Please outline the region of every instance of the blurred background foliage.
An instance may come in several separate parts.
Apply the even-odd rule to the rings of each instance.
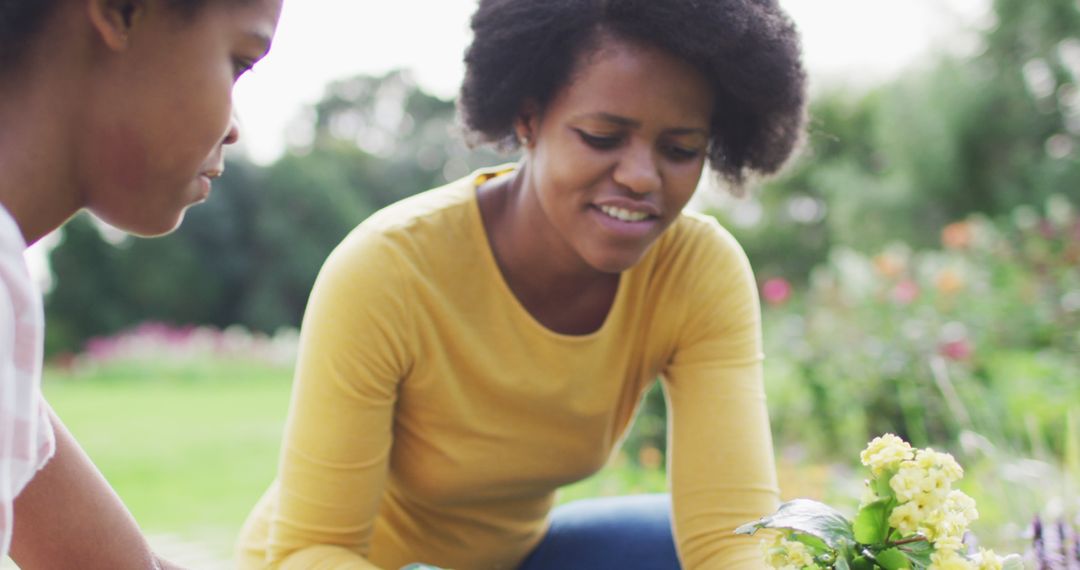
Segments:
[[[997,220],[1021,205],[1043,205],[1052,194],[1074,198],[1080,187],[1080,164],[1077,147],[1080,134],[1080,17],[1074,0],[1035,2],[996,0],[997,25],[982,36],[981,51],[965,60],[947,56],[921,64],[896,80],[863,93],[823,88],[814,93],[807,145],[782,177],[766,182],[746,201],[723,200],[720,189],[709,191],[713,213],[736,232],[763,279],[780,276],[802,286],[837,246],[871,253],[897,241],[916,249],[933,247],[943,226],[977,212]],[[478,166],[510,160],[483,149],[469,150],[455,134],[454,105],[420,91],[404,71],[380,77],[354,77],[330,84],[323,97],[293,127],[295,143],[281,159],[266,167],[233,162],[209,202],[191,210],[180,230],[166,239],[148,240],[103,237],[86,218],[70,223],[50,260],[57,284],[48,296],[49,354],[77,351],[90,336],[112,333],[146,319],[223,326],[239,323],[261,332],[298,324],[311,283],[324,256],[347,232],[373,211],[406,196],[462,176]]]
[[[714,189],[701,192],[701,204],[735,233],[755,266],[764,302],[769,401],[786,495],[821,495],[849,480],[844,469],[871,436],[892,430],[920,446],[946,447],[972,468],[971,488],[995,533],[1017,536],[1033,513],[1049,508],[1075,515],[1080,466],[1075,417],[1080,411],[1080,69],[1080,5],[1074,0],[994,0],[995,25],[983,32],[972,55],[930,58],[891,82],[863,91],[815,88],[806,145],[784,175],[764,183],[747,198],[735,200]],[[68,224],[50,258],[55,284],[46,299],[51,396],[58,410],[110,405],[87,395],[86,380],[106,384],[111,369],[132,387],[139,381],[116,366],[96,364],[104,347],[145,321],[160,322],[186,340],[192,330],[248,330],[258,339],[286,338],[300,322],[309,290],[324,258],[346,233],[379,207],[511,157],[467,148],[455,133],[454,103],[425,94],[402,71],[379,77],[354,77],[334,83],[293,129],[296,142],[282,158],[267,167],[234,161],[206,204],[193,208],[177,233],[155,241],[118,237],[84,215]],[[664,403],[658,388],[649,395],[616,465],[635,469],[570,492],[571,496],[662,487],[664,454]],[[272,476],[289,383],[280,363],[263,398],[269,417],[222,429],[246,437],[261,433],[265,465],[250,476],[252,490],[239,501],[250,505]],[[179,390],[217,386],[236,376],[233,365],[184,365],[215,380],[170,377]],[[140,480],[129,460],[103,466],[110,478]],[[222,527],[237,527],[245,511],[210,521]],[[155,520],[155,508],[135,502],[135,514]],[[212,481],[197,492],[212,497]],[[244,374],[238,386],[258,385]]]

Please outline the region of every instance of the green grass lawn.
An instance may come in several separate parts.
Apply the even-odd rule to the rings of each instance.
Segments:
[[[256,363],[217,360],[200,364],[153,361],[117,364],[74,372],[52,369],[45,371],[44,390],[49,401],[127,505],[157,547],[173,559],[201,568],[226,568],[238,532],[246,516],[274,476],[289,396],[292,369]],[[635,469],[622,459],[592,478],[562,490],[560,501],[597,496],[664,491],[665,485],[663,471]],[[192,550],[200,550],[198,559],[192,558]]]
[[[199,363],[164,361],[128,362],[71,371],[47,369],[43,387],[50,402],[129,507],[158,550],[169,558],[194,568],[209,570],[230,568],[232,548],[243,521],[274,476],[290,391],[291,367],[215,359]],[[849,468],[815,464],[807,458],[793,462],[781,456],[780,471],[783,498],[815,497],[837,505],[856,500],[858,488],[839,483],[854,481]],[[663,470],[641,470],[621,456],[599,474],[560,491],[560,502],[589,497],[664,491],[665,485]],[[1001,492],[980,490],[978,486],[998,476],[978,476],[987,466],[971,465],[971,486],[985,515],[981,534],[994,546],[996,528],[1016,534],[1005,525],[1008,521],[1026,523],[1031,513],[999,512]],[[1008,551],[1023,546],[1007,540]],[[1033,497],[1030,504],[1043,504]]]
[[[201,365],[152,362],[112,365],[102,370],[71,373],[55,370],[46,371],[44,386],[45,396],[120,495],[148,534],[200,544],[222,557],[229,557],[234,539],[246,515],[273,478],[289,395],[291,369],[248,362],[217,361]]]

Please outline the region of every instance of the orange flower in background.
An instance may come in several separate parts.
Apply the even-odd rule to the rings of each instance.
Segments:
[[[644,446],[639,450],[638,457],[639,464],[646,469],[655,470],[659,469],[663,466],[664,458],[662,452],[654,446]]]
[[[906,264],[903,258],[895,254],[886,252],[879,254],[873,258],[873,263],[876,270],[882,275],[887,278],[895,278],[902,274],[906,268]]]
[[[1075,264],[1080,264],[1080,244],[1069,244],[1066,248],[1063,254],[1063,258],[1066,264],[1077,265]]]
[[[971,224],[965,221],[961,221],[949,224],[943,228],[941,237],[943,245],[948,249],[956,250],[965,249],[971,245],[973,234]]]
[[[955,270],[950,268],[945,268],[936,276],[935,285],[938,291],[946,295],[951,295],[963,290],[965,286],[965,282],[961,274]]]

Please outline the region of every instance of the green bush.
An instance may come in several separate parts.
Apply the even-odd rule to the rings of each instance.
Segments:
[[[967,429],[1029,451],[1032,429],[1051,434],[1061,433],[1067,406],[1080,400],[1080,237],[1080,218],[1066,198],[1052,197],[1042,212],[1022,207],[997,224],[977,215],[947,226],[942,234],[943,249],[915,252],[903,244],[894,244],[872,256],[846,248],[834,248],[827,262],[813,271],[808,289],[788,299],[770,301],[769,291],[763,291],[771,409],[780,440],[815,444],[817,450],[834,455],[855,451],[868,437],[885,432],[898,433],[918,446],[954,441]],[[1049,438],[1051,447],[1060,451],[1061,438]]]

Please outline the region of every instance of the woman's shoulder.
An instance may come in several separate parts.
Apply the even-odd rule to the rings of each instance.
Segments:
[[[716,218],[702,213],[686,210],[676,220],[657,244],[655,254],[659,259],[679,260],[692,265],[703,263],[722,263],[741,262],[745,255],[741,246],[731,232],[721,225]]]
[[[466,218],[475,198],[475,186],[471,177],[466,177],[429,190],[424,191],[387,206],[374,213],[360,224],[356,229],[364,232],[391,235],[400,233],[412,234],[418,231],[438,229],[444,224]]]
[[[408,197],[373,214],[353,229],[329,254],[322,265],[313,293],[338,300],[345,306],[357,299],[384,299],[387,310],[415,280],[417,272],[426,271],[428,259],[454,256],[457,238],[451,236],[462,233],[461,226],[467,223],[470,187],[467,181],[461,180]]]
[[[471,231],[475,198],[475,185],[473,177],[466,177],[433,189],[424,191],[387,206],[371,215],[350,232],[334,252],[370,252],[373,248],[390,247],[414,251],[424,251],[433,247],[439,249],[451,247]]]
[[[485,179],[505,171],[508,166],[498,166],[479,170],[463,178],[406,198],[377,211],[353,229],[333,251],[326,263],[331,266],[344,264],[353,267],[382,268],[395,267],[408,273],[416,271],[430,273],[445,265],[478,258],[478,248],[486,245],[476,194],[477,186]]]

